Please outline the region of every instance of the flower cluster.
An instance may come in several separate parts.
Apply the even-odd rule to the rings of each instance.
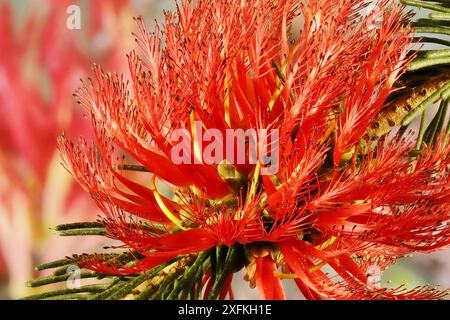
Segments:
[[[124,275],[166,273],[158,289],[144,289],[139,294],[153,298],[196,297],[201,293],[209,299],[232,297],[231,279],[234,273],[244,267],[247,271],[246,279],[267,299],[285,299],[282,279],[293,279],[305,297],[311,299],[413,299],[442,298],[446,294],[430,287],[386,289],[372,283],[373,270],[382,271],[410,252],[430,252],[450,244],[449,198],[450,140],[443,134],[437,135],[433,144],[416,143],[412,133],[405,129],[393,136],[369,136],[368,131],[378,126],[378,116],[385,108],[398,80],[414,57],[410,52],[412,30],[403,6],[387,0],[377,1],[376,9],[363,16],[367,3],[361,0],[309,1],[272,0],[184,0],[174,13],[166,12],[165,23],[148,33],[141,18],[136,20],[140,31],[135,39],[142,53],[131,52],[128,56],[130,77],[107,73],[95,65],[93,78],[76,94],[92,121],[96,143],[90,146],[84,139],[75,144],[64,136],[59,139],[59,146],[66,166],[83,188],[91,193],[104,214],[99,222],[107,236],[122,243],[117,247],[130,250],[126,257],[112,253],[75,256],[73,260],[83,267],[103,274]],[[268,148],[266,144],[278,144],[279,171],[271,175],[261,175],[266,162],[236,164],[231,158],[211,165],[201,161],[199,155],[203,151],[195,142],[199,133],[194,124],[200,122],[205,129],[216,129],[224,134],[227,129],[278,129],[279,138],[258,143],[258,149]],[[170,151],[177,142],[170,137],[179,128],[189,133],[197,163],[174,165]]]

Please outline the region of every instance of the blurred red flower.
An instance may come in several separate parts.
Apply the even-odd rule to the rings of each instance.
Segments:
[[[122,12],[130,10],[129,1],[113,1],[91,2],[91,9],[83,7],[83,13],[91,12],[90,16],[82,16],[82,30],[70,30],[66,28],[67,8],[73,1],[41,1],[36,8],[30,3],[23,24],[18,23],[23,19],[16,19],[12,4],[7,2],[0,4],[0,225],[0,273],[8,275],[11,288],[10,294],[14,296],[23,295],[24,285],[36,263],[62,254],[62,247],[55,242],[44,243],[48,226],[70,219],[84,219],[95,215],[96,208],[79,186],[59,170],[59,159],[56,147],[56,138],[63,130],[70,135],[89,135],[89,123],[83,117],[81,108],[74,108],[72,93],[78,85],[80,77],[84,77],[90,68],[91,60],[95,59],[111,67],[122,69],[117,57],[127,43],[115,27],[121,26],[121,32],[128,33]]]

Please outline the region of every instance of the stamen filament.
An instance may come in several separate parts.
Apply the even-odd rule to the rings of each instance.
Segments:
[[[332,245],[337,239],[335,236],[331,236],[331,237],[321,244],[315,247],[319,250],[323,250]]]
[[[187,228],[183,227],[182,222],[182,221],[175,216],[167,207],[164,202],[156,187],[155,181],[156,177],[153,177],[152,187],[151,188],[153,192],[153,194],[158,205],[166,217],[182,230],[187,230]]]
[[[157,190],[154,190],[153,193],[158,205],[162,211],[166,216],[169,219],[182,230],[187,230],[186,228],[182,226],[181,220],[176,217],[167,207],[164,203],[160,195]]]
[[[254,175],[252,179],[252,181],[249,193],[248,192],[246,204],[248,205],[254,197],[256,193],[256,189],[260,174],[261,169],[261,165],[259,159],[256,164]]]
[[[231,127],[230,107],[230,100],[231,86],[230,81],[231,79],[229,70],[227,69],[225,72],[225,90],[224,95],[225,93],[224,110],[224,114],[226,123]]]
[[[198,159],[199,160],[199,164],[203,164],[202,151],[198,143],[197,139],[198,133],[195,126],[195,113],[193,110],[190,115],[190,122],[192,137],[193,146],[194,150],[194,157]]]
[[[313,266],[308,269],[309,273],[313,273],[320,270],[321,268],[327,264],[327,262],[326,261],[322,261],[322,262],[318,264]]]
[[[273,273],[274,277],[276,277],[280,279],[296,279],[299,277],[295,274],[291,274],[283,273],[275,271]]]

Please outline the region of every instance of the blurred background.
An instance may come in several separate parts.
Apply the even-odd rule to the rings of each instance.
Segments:
[[[162,19],[164,9],[174,9],[173,0],[104,0],[100,1],[78,0],[0,0],[0,299],[14,299],[37,292],[26,287],[26,281],[35,276],[33,268],[38,264],[61,258],[76,253],[91,252],[106,245],[102,237],[70,238],[58,237],[52,227],[61,224],[95,219],[98,212],[88,195],[75,184],[68,173],[62,168],[56,146],[56,137],[64,131],[71,137],[83,136],[88,137],[90,124],[83,116],[83,112],[73,100],[72,94],[80,85],[80,78],[87,79],[94,61],[108,71],[125,72],[127,64],[125,54],[133,48],[134,16],[142,15],[150,25],[153,21]],[[383,275],[383,282],[393,286],[406,282],[409,287],[429,283],[450,287],[450,251],[427,255],[420,255],[405,259]],[[257,298],[257,291],[248,289],[248,285],[240,276],[235,278],[237,287],[235,291],[236,299]],[[70,18],[80,14],[80,24]],[[303,297],[293,292],[289,297],[299,299]]]

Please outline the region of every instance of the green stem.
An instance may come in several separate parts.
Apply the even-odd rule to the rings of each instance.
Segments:
[[[448,117],[448,108],[450,103],[450,99],[446,99],[441,103],[443,104],[442,107],[443,108],[441,117],[438,125],[436,137],[437,137],[437,135],[442,133],[444,125],[445,122]],[[450,123],[450,118],[449,120],[449,125]]]
[[[168,300],[172,300],[177,298],[181,291],[182,290],[186,290],[186,288],[190,287],[196,279],[196,274],[197,276],[198,271],[202,266],[205,260],[209,257],[210,253],[209,251],[204,251],[198,255],[195,261],[190,267],[186,269],[182,280],[177,283],[172,291],[167,298]]]
[[[61,231],[77,229],[83,229],[100,228],[104,227],[102,223],[96,222],[77,222],[79,223],[64,224],[56,226],[55,230],[57,231]]]
[[[427,129],[424,136],[424,142],[428,144],[433,142],[441,131],[442,131],[443,123],[444,123],[447,111],[447,104],[445,100],[444,99],[441,103],[439,108],[431,123],[430,124]]]
[[[106,229],[104,228],[93,228],[89,229],[87,228],[85,229],[79,229],[69,230],[59,231],[59,235],[64,237],[73,236],[102,236],[106,234]]]
[[[173,289],[175,285],[177,285],[179,279],[175,278],[175,280],[170,283],[166,287],[164,291],[163,291],[161,296],[161,300],[167,300],[167,296],[170,294]]]
[[[42,271],[44,270],[56,268],[71,265],[69,264],[73,264],[73,261],[70,259],[60,259],[62,260],[58,260],[51,262],[47,263],[36,266],[35,269],[37,271]]]
[[[430,13],[429,16],[430,19],[435,20],[446,20],[444,21],[450,20],[450,14],[446,13]]]
[[[450,135],[450,120],[447,125],[446,134],[446,135]]]
[[[450,97],[450,87],[445,89],[444,89],[442,93],[441,92],[441,96],[442,100],[448,100]]]
[[[106,285],[91,285],[89,286],[85,286],[80,288],[70,289],[57,290],[29,296],[21,299],[19,300],[40,300],[58,296],[77,293],[96,293],[101,292],[108,286]]]
[[[180,274],[181,273],[177,270],[176,270],[171,273],[172,274],[167,275],[163,282],[160,285],[157,291],[151,296],[151,300],[159,300],[163,299],[163,293],[166,291],[167,287],[171,285],[174,281]],[[148,297],[143,297],[139,296],[138,299],[145,299]]]
[[[89,300],[92,296],[91,294],[75,293],[71,293],[69,294],[54,296],[48,298],[42,299],[45,300]]]
[[[90,298],[93,300],[104,300],[111,295],[119,290],[125,285],[128,283],[118,278],[115,278],[111,284],[109,285],[107,289],[102,292],[95,295]]]
[[[120,299],[124,297],[130,293],[134,289],[141,284],[157,275],[158,273],[170,264],[175,261],[171,261],[164,264],[162,264],[150,270],[134,279],[129,281],[113,292],[108,296],[103,299],[109,300]]]
[[[223,266],[224,268],[225,259],[226,261],[226,256],[228,252],[228,250],[226,247],[222,246],[217,246],[216,249],[216,260],[217,262],[216,271],[219,275],[222,271]]]
[[[424,8],[431,9],[437,11],[450,13],[450,8],[447,8],[437,4],[433,4],[418,0],[401,0],[400,2],[406,5],[409,5]]]
[[[420,127],[416,144],[416,149],[419,150],[420,150],[422,145],[425,132],[426,112],[426,110],[425,109],[422,113]]]
[[[152,295],[156,292],[158,288],[151,285],[149,286],[148,286],[134,299],[137,300],[146,300],[150,299]]]
[[[209,280],[215,282],[215,278],[218,273],[217,260],[216,248],[212,248],[210,251],[210,258],[211,266],[210,270],[211,276],[211,280]]]
[[[28,287],[38,287],[50,284],[62,282],[68,280],[74,274],[66,274],[64,275],[43,277],[38,279],[29,281],[27,284]],[[95,272],[91,271],[82,271],[76,276],[80,278],[80,279],[89,278],[94,278],[99,276],[99,274]]]
[[[424,57],[429,58],[438,58],[450,56],[450,49],[443,49],[441,50],[435,50],[423,51],[424,55]]]
[[[450,120],[449,118],[447,125],[447,127],[445,133],[447,136],[450,135]],[[446,100],[445,102],[447,109],[450,104],[450,98]],[[443,124],[442,125],[443,127]]]
[[[59,276],[67,274],[68,268],[71,266],[69,265],[67,266],[66,266],[56,269],[52,274],[52,275],[57,276]]]
[[[115,167],[118,170],[133,171],[146,172],[150,172],[146,167],[138,165],[119,165]]]
[[[415,26],[414,29],[416,33],[434,33],[441,34],[450,35],[450,28],[435,26],[424,26],[418,25],[420,26]]]
[[[431,95],[421,103],[404,118],[402,122],[402,126],[404,126],[410,124],[418,114],[422,112],[430,105],[440,100],[442,95],[442,94],[446,92],[446,90],[450,89],[450,81],[448,81],[445,85]]]
[[[436,26],[447,27],[449,26],[449,22],[445,20],[441,20],[426,18],[423,18],[415,20],[417,21],[412,25],[419,26]]]
[[[416,59],[411,62],[408,67],[408,71],[414,71],[433,66],[439,65],[450,64],[450,56],[446,55],[433,57],[419,58]],[[441,50],[444,51],[446,50]]]
[[[232,246],[234,247],[229,248],[229,251],[221,273],[216,275],[214,283],[208,296],[208,300],[216,300],[220,294],[220,293],[227,278],[231,273],[233,273],[237,265],[239,254],[239,248],[236,246]]]
[[[414,37],[413,40],[414,43],[422,42],[423,43],[433,43],[442,45],[446,46],[450,46],[450,41],[444,40],[444,39],[429,37]]]

